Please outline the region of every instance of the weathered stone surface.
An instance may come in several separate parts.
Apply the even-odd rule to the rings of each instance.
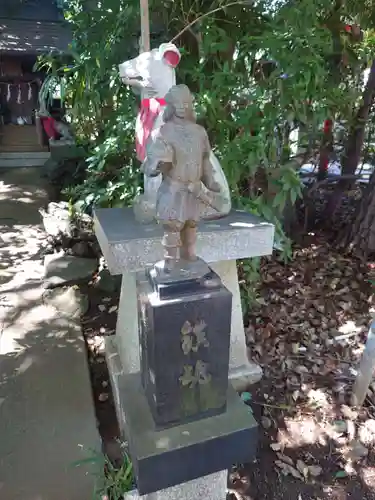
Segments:
[[[46,291],[43,296],[43,300],[46,305],[52,305],[60,315],[67,315],[73,318],[78,318],[88,310],[89,305],[89,301],[87,296],[81,293],[77,287],[71,287],[67,288],[58,288]]]
[[[141,371],[143,384],[153,417],[158,426],[162,426],[189,421],[221,413],[225,410],[228,383],[231,313],[232,294],[222,285],[219,277],[214,273],[208,274],[209,280],[193,280],[187,294],[174,287],[175,281],[165,285],[163,299],[156,293],[154,288],[158,283],[157,276],[152,286],[151,278],[139,272],[137,281],[138,305],[141,351]],[[171,287],[173,291],[170,295],[167,290]]]
[[[263,374],[262,369],[259,365],[253,362],[248,358],[245,337],[241,299],[237,270],[237,265],[235,260],[229,260],[212,263],[210,266],[220,277],[224,285],[232,294],[231,344],[230,351],[230,357],[229,376],[233,385],[238,392],[242,392],[247,389],[250,385],[257,383],[261,379]]]
[[[84,241],[78,241],[78,242],[74,244],[71,248],[71,252],[74,256],[83,257],[91,257],[91,248],[88,242]]]
[[[195,480],[189,481],[180,485],[161,490],[157,492],[140,496],[138,491],[132,491],[124,494],[124,500],[209,500],[225,500],[226,496],[227,480],[228,473],[226,469]]]
[[[67,202],[50,202],[47,209],[48,210],[40,209],[40,214],[42,215],[43,225],[46,232],[48,234],[55,237],[61,234],[70,236],[72,232],[71,219]]]
[[[250,385],[258,382],[262,377],[262,370],[260,366],[248,360],[245,339],[240,292],[238,283],[236,261],[223,261],[211,265],[233,296],[232,305],[231,340],[229,378],[238,392],[246,390]],[[120,301],[116,330],[116,340],[123,369],[125,373],[135,373],[140,371],[140,352],[138,326],[138,316],[133,313],[137,308],[135,273],[125,273],[122,278]]]
[[[249,411],[232,387],[229,387],[227,397],[227,410],[222,414],[186,424],[179,425],[162,430],[156,430],[147,399],[144,394],[139,374],[119,376],[119,391],[122,419],[127,438],[139,493],[144,495],[226,469],[236,463],[245,463],[253,460],[256,452],[258,436],[257,424]]]
[[[163,259],[163,252],[161,241],[163,232],[161,227],[154,223],[146,225],[139,224],[135,219],[132,208],[112,208],[95,210],[94,220],[95,232],[101,247],[105,259],[112,274],[120,274],[142,270],[147,266]],[[208,263],[272,254],[273,248],[274,226],[248,213],[241,211],[233,211],[226,217],[218,220],[201,222],[198,228],[197,255]]]
[[[73,237],[77,239],[90,240],[94,240],[92,227],[93,225],[93,221],[91,217],[85,213],[75,212],[73,217],[71,212],[71,208],[67,202],[61,201],[59,202],[50,202],[47,207],[47,209],[40,209],[39,211],[42,217],[44,229],[45,229],[46,233],[55,238],[62,235],[69,238]]]
[[[97,259],[89,259],[66,255],[64,252],[57,253],[45,256],[44,264],[45,268],[45,278],[44,280],[46,287],[52,287],[61,286],[65,284],[71,284],[86,280],[90,280],[98,265]]]

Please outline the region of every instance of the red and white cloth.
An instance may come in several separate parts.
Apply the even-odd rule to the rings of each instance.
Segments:
[[[142,162],[145,160],[146,154],[146,145],[149,138],[154,127],[155,122],[166,104],[165,100],[162,98],[151,98],[149,99],[142,99],[141,103],[141,107],[136,120],[136,151],[138,160]]]
[[[174,71],[181,59],[181,55],[177,47],[171,43],[164,43],[157,49],[150,52],[152,56],[149,61],[147,67],[147,71],[145,74],[146,79],[152,76],[151,80],[157,95],[164,96],[171,86],[175,84],[175,75]],[[156,121],[166,104],[163,97],[143,98],[136,122],[136,150],[138,161],[144,162],[146,155],[146,145],[153,129]]]

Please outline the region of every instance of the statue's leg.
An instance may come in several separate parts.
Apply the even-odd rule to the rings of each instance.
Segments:
[[[164,235],[162,243],[164,250],[164,263],[166,271],[173,269],[176,262],[179,257],[179,252],[181,245],[181,241],[180,232],[184,225],[178,221],[171,220],[167,222],[163,222]]]
[[[196,251],[197,229],[197,225],[195,221],[189,219],[185,224],[181,232],[181,250],[180,254],[181,258],[187,260],[192,261],[196,260]]]

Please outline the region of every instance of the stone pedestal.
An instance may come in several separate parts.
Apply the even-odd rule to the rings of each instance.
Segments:
[[[255,457],[258,435],[256,422],[231,385],[227,391],[227,410],[219,415],[188,423],[184,423],[161,430],[157,429],[147,400],[144,394],[140,374],[131,375],[121,375],[119,379],[119,390],[125,431],[128,438],[130,454],[137,480],[138,493],[142,495],[166,489],[170,487],[224,470],[236,463],[251,462]]]
[[[215,473],[149,494],[141,495],[137,490],[124,494],[124,500],[187,500],[204,498],[206,500],[226,500],[226,495],[227,479],[228,473],[226,469]],[[120,380],[123,376],[123,372],[114,336],[112,337],[106,337],[106,346],[105,344],[107,362],[109,371],[117,415],[121,433],[125,436],[126,428],[125,424],[124,399],[124,394],[120,394]]]
[[[199,419],[225,412],[228,381],[229,350],[230,346],[231,294],[222,284],[219,277],[208,268],[209,273],[202,280],[188,279],[172,281],[162,284],[160,276],[149,280],[146,273],[137,273],[137,288],[142,382],[152,415],[157,426],[163,426],[189,419]]]
[[[235,463],[252,461],[256,452],[257,427],[253,417],[235,392],[260,379],[262,370],[247,361],[240,296],[236,268],[236,259],[271,254],[274,227],[244,212],[234,212],[222,220],[203,223],[199,226],[197,254],[212,265],[211,286],[202,290],[202,282],[182,285],[172,279],[170,283],[161,283],[143,271],[155,262],[162,259],[161,228],[154,224],[141,226],[136,222],[130,209],[98,210],[95,216],[95,230],[111,274],[123,274],[116,338],[106,340],[106,354],[121,432],[127,438],[137,480],[138,491],[127,493],[125,499],[143,498],[149,500],[176,498],[183,500],[202,497],[208,500],[225,500],[227,469]],[[205,387],[209,381],[213,387]]]
[[[229,368],[229,378],[235,388],[239,391],[260,380],[262,373],[261,368],[247,358],[240,294],[236,266],[236,259],[266,255],[271,255],[273,246],[274,228],[272,224],[267,223],[252,215],[241,211],[233,211],[228,217],[215,221],[201,222],[198,233],[197,252],[220,277],[233,296],[232,306],[231,342]],[[120,303],[116,333],[116,341],[124,373],[136,373],[140,371],[138,327],[138,317],[134,312],[137,307],[135,273],[163,257],[160,242],[162,231],[158,224],[142,225],[136,222],[131,208],[115,209],[98,209],[95,214],[95,232],[111,273],[123,275]]]
[[[124,494],[124,500],[196,500],[200,499],[209,500],[225,500],[227,495],[226,496],[227,478],[228,474],[226,470],[224,470],[195,480],[189,481],[183,484],[168,488],[154,493],[143,495],[141,496],[138,491],[134,491]]]

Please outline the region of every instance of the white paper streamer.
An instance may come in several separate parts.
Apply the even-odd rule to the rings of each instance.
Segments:
[[[32,98],[32,88],[30,83],[28,83],[28,100],[30,101]]]
[[[10,84],[8,84],[7,89],[7,102],[9,102],[11,98],[11,88]]]
[[[21,91],[21,85],[18,85],[18,90],[17,103],[20,104],[21,104],[22,100]]]

